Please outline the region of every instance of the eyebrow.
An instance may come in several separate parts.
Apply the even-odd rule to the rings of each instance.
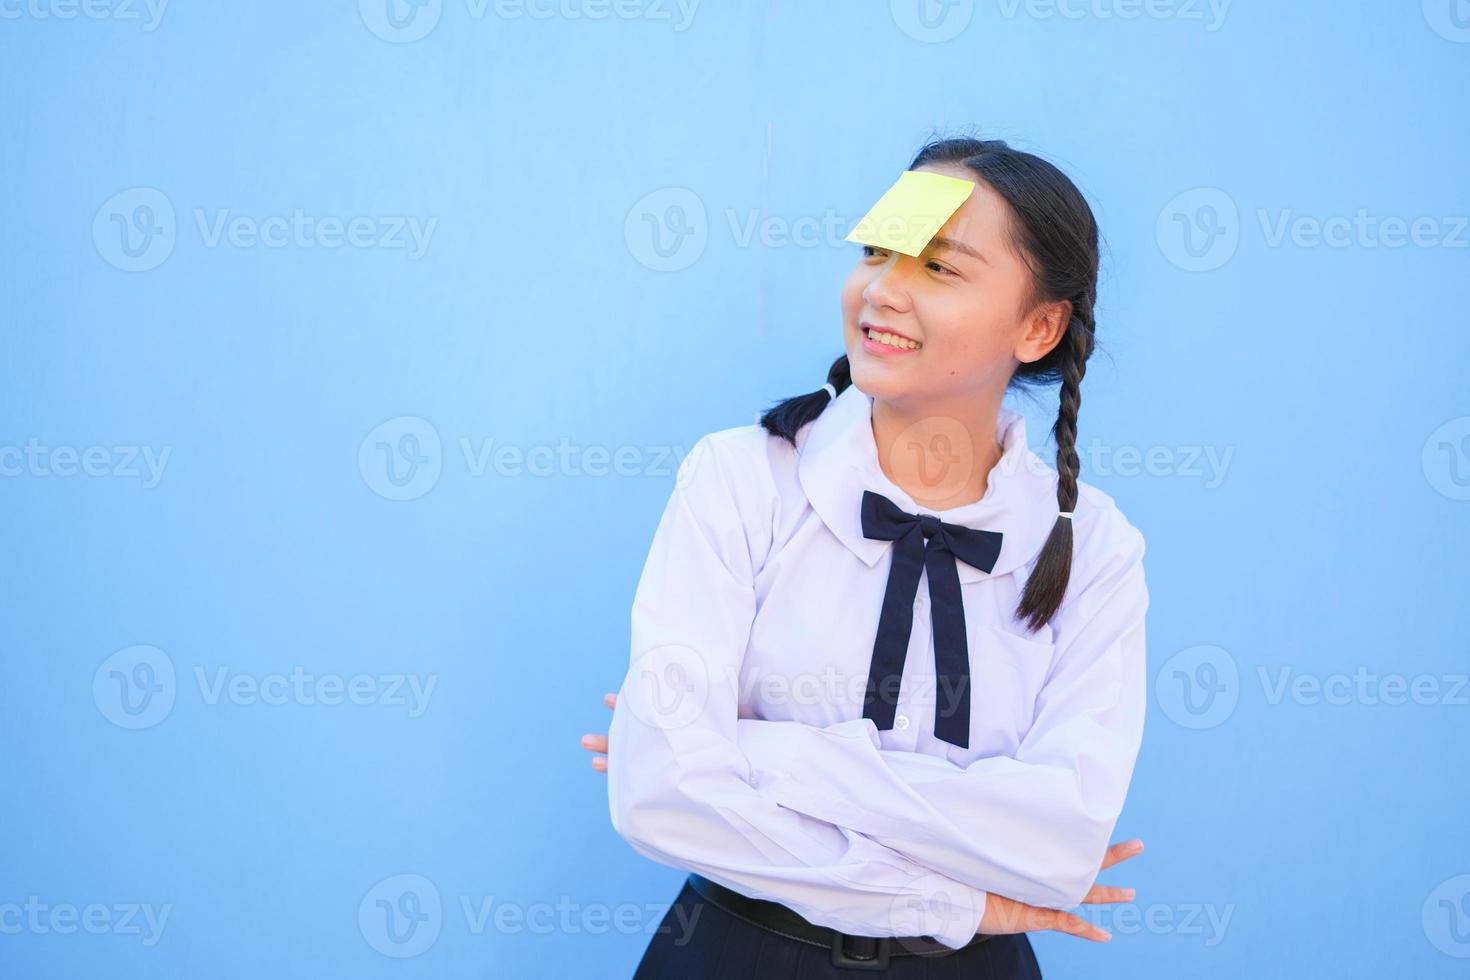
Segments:
[[[990,264],[984,255],[962,241],[941,236],[935,236],[929,243],[928,248],[948,248],[974,258],[988,265]]]

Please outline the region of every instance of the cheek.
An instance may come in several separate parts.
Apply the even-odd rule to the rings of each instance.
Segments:
[[[974,378],[988,377],[994,369],[1006,367],[1010,350],[1003,325],[989,318],[987,312],[972,302],[951,304],[940,303],[919,314],[929,345],[941,354],[943,363],[955,373]]]
[[[862,295],[866,280],[858,271],[854,271],[846,280],[841,291],[841,304],[845,319],[851,324],[855,324],[860,309],[863,301]]]

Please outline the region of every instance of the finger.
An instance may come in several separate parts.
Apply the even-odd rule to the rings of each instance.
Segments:
[[[1132,901],[1136,895],[1135,889],[1128,887],[1118,887],[1094,885],[1089,891],[1082,901],[1086,904],[1096,904]]]
[[[604,756],[594,756],[592,760],[592,768],[598,772],[607,773],[607,758]]]
[[[1073,914],[1057,910],[1044,910],[1050,914],[1045,917],[1048,922],[1045,928],[1073,935],[1096,942],[1108,942],[1111,938],[1111,934]]]
[[[616,693],[605,693],[603,697],[604,703],[610,708],[615,708],[616,704]]]
[[[585,734],[581,739],[581,745],[591,751],[605,754],[608,750],[608,743],[606,735]]]
[[[1135,856],[1143,851],[1143,842],[1139,839],[1133,839],[1111,845],[1105,853],[1101,868],[1105,869],[1127,859]]]

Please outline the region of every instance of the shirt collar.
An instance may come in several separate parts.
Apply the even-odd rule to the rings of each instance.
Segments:
[[[987,491],[979,501],[941,511],[921,507],[881,471],[871,425],[873,398],[850,383],[804,431],[799,444],[798,479],[813,509],[836,537],[869,566],[874,566],[888,549],[891,542],[864,537],[861,524],[861,491],[869,489],[882,494],[906,512],[932,514],[949,524],[1003,532],[1001,552],[993,569],[988,573],[957,561],[960,580],[967,583],[1006,574],[1030,562],[1039,552],[1059,514],[1056,498],[1057,473],[1028,448],[1023,414],[1002,407],[997,421],[997,437],[1004,455],[988,474]]]

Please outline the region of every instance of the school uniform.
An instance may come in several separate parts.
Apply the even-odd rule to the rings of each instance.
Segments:
[[[1144,540],[1107,494],[1082,481],[1074,514],[1074,560],[1065,601],[1052,621],[1033,634],[1013,616],[1027,578],[1058,514],[1055,471],[1027,448],[1024,416],[1003,408],[996,433],[1004,452],[980,501],[937,512],[919,506],[880,468],[871,425],[873,398],[851,384],[798,434],[796,449],[753,424],[712,432],[690,449],[660,520],[633,600],[631,659],[609,730],[608,787],[612,824],[638,854],[692,873],[675,902],[700,910],[692,937],[682,938],[674,907],[648,947],[638,976],[827,976],[842,955],[758,922],[761,905],[733,911],[705,897],[712,887],[789,910],[814,927],[881,940],[890,976],[1039,976],[1025,935],[976,937],[989,891],[1040,907],[1071,908],[1093,886],[1126,794],[1141,738],[1146,700]]]

